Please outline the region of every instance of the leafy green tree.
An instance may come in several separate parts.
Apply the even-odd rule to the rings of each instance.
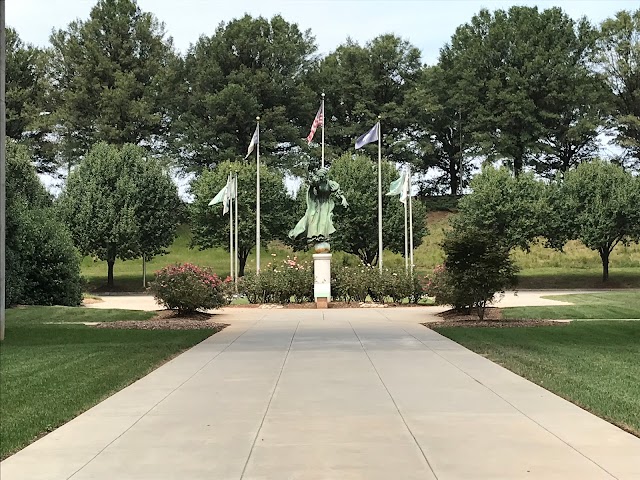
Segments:
[[[51,209],[51,199],[37,177],[26,147],[10,140],[7,145],[7,208],[6,212],[7,228],[7,283],[6,288],[7,304],[39,304],[78,305],[82,298],[79,256],[72,242],[66,226],[56,218]]]
[[[22,41],[16,31],[9,27],[6,31],[6,86],[7,136],[26,145],[31,148],[38,170],[42,172],[50,172],[55,170],[54,145],[49,139],[53,129],[52,118],[50,114],[53,107],[51,103],[51,87],[47,76],[48,56],[46,52]]]
[[[378,261],[378,224],[377,220],[378,200],[377,162],[372,161],[368,156],[345,154],[332,163],[329,173],[331,179],[338,182],[349,204],[348,210],[337,204],[333,220],[336,230],[330,241],[333,249],[355,254],[366,264],[375,265]],[[398,177],[398,173],[391,162],[384,161],[382,165],[383,199],[383,248],[399,253],[404,253],[404,207],[397,197],[386,196],[390,183]],[[426,209],[420,201],[413,199],[414,247],[419,247],[426,232]]]
[[[192,218],[193,244],[201,248],[222,247],[229,249],[229,215],[223,215],[222,205],[209,206],[210,200],[225,186],[230,173],[238,172],[238,247],[239,275],[244,276],[247,258],[255,246],[256,232],[256,164],[228,161],[219,164],[214,170],[207,170],[191,184],[195,199],[191,207]],[[261,241],[264,247],[272,240],[285,240],[289,231],[296,222],[292,214],[294,210],[294,201],[286,192],[283,177],[278,170],[261,165],[260,173],[261,191]]]
[[[407,41],[389,33],[377,37],[363,46],[349,39],[321,61],[317,70],[310,75],[309,82],[316,92],[324,91],[326,95],[325,115],[326,119],[325,142],[329,151],[338,154],[353,148],[355,139],[373,126],[380,114],[384,139],[383,154],[389,161],[405,163],[415,158],[407,136],[411,122],[406,112],[405,98],[415,87],[421,70],[420,51]],[[309,128],[317,107],[315,103],[307,113],[305,128]]]
[[[63,144],[62,153],[67,161],[72,163],[78,160],[96,143],[102,141],[116,145],[128,143],[143,146],[153,151],[161,151],[165,145],[164,141],[170,122],[168,103],[171,93],[170,79],[176,62],[171,39],[166,37],[163,25],[150,13],[142,12],[134,0],[98,0],[87,21],[75,20],[64,30],[55,31],[52,35],[54,79],[58,92],[57,106],[55,116]]]
[[[408,117],[414,121],[410,129],[410,134],[415,143],[417,157],[414,163],[421,173],[433,172],[434,167],[438,174],[425,189],[442,194],[448,189],[451,195],[457,195],[460,190],[460,181],[470,176],[473,167],[472,160],[477,152],[461,110],[451,95],[449,80],[441,66],[424,67],[417,88],[406,96],[406,109]]]
[[[161,253],[169,246],[175,237],[178,220],[176,213],[181,206],[176,186],[158,160],[146,157],[144,148],[129,144],[119,147],[100,142],[90,150],[82,163],[72,171],[59,201],[60,213],[69,226],[76,245],[83,255],[91,255],[108,262],[108,287],[114,287],[113,274],[116,258],[124,260],[145,256],[149,258]]]
[[[616,142],[628,151],[630,157],[635,160],[631,164],[640,169],[640,8],[635,11],[620,11],[614,17],[604,21],[601,26],[601,35],[599,40],[598,63],[604,70],[607,83],[613,95],[614,113],[614,123],[617,133]]]
[[[316,46],[309,31],[301,31],[297,24],[288,22],[278,15],[270,19],[245,17],[220,24],[212,36],[203,36],[190,48],[182,65],[181,82],[177,87],[174,105],[175,129],[175,146],[185,169],[198,172],[224,161],[243,157],[255,128],[255,116],[262,117],[261,138],[262,153],[268,163],[287,163],[282,157],[294,147],[301,144],[312,119],[308,117],[314,97],[304,82],[306,74],[311,67]]]
[[[441,51],[439,63],[450,89],[451,100],[466,116],[468,125],[482,154],[491,159],[503,159],[518,176],[529,165],[536,167],[540,174],[553,175],[556,170],[563,171],[592,154],[600,125],[605,114],[601,83],[596,75],[590,71],[589,57],[595,43],[594,30],[585,19],[575,22],[558,8],[539,11],[537,7],[513,6],[508,11],[496,10],[493,14],[483,8],[469,23],[459,27],[449,43]]]
[[[515,177],[506,167],[496,168],[486,165],[481,173],[475,176],[470,183],[472,193],[462,198],[458,203],[459,213],[454,220],[454,224],[461,229],[471,229],[484,232],[490,232],[492,241],[500,243],[509,249],[519,247],[526,250],[537,237],[546,234],[545,222],[550,213],[544,184],[534,178],[532,172]]]
[[[556,227],[554,234],[550,239],[553,244],[558,247],[570,240],[579,240],[587,247],[599,253],[603,268],[603,283],[609,279],[609,256],[617,244],[627,245],[640,240],[640,181],[617,165],[600,161],[594,161],[580,165],[577,169],[567,173],[562,183],[556,185],[556,193],[553,197],[552,206],[557,218],[555,222]]]

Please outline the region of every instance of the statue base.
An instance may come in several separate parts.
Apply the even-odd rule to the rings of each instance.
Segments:
[[[331,300],[331,253],[317,253],[313,255],[314,267],[314,297],[316,304],[316,308],[328,308],[328,304]]]
[[[316,254],[323,253],[329,253],[330,251],[330,244],[326,241],[320,241],[322,242],[317,242],[314,247],[314,250]]]

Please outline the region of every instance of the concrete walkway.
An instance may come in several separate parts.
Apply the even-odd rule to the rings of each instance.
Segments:
[[[161,480],[178,479],[239,480],[295,480],[526,479],[640,479],[640,440],[416,323],[418,309],[280,310],[244,310],[221,314],[219,319],[232,325],[3,462],[0,466],[2,480]]]

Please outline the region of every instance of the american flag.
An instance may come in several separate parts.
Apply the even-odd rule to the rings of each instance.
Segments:
[[[323,105],[322,103],[316,115],[312,125],[310,133],[306,139],[309,145],[311,143],[314,135],[318,127],[324,124],[324,116]]]

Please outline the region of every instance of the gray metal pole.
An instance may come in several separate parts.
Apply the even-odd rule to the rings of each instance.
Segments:
[[[229,237],[230,259],[230,268],[229,277],[233,280],[235,280],[234,257],[234,241],[233,218],[233,200],[231,196],[229,199],[229,230],[230,228]],[[227,186],[230,187],[229,180],[227,182]]]
[[[381,156],[381,124],[380,122],[381,116],[378,116],[378,225],[379,249],[378,254],[379,271],[382,272],[383,266],[383,250],[382,223],[383,219],[382,212],[382,182],[381,167],[382,163]]]
[[[235,209],[235,238],[234,245],[236,257],[235,260],[235,270],[236,288],[237,292],[237,286],[239,270],[238,242],[238,180],[238,171],[235,172],[234,183]]]
[[[462,186],[463,178],[463,155],[462,132],[461,109],[459,112],[459,125],[460,147],[460,164],[459,168],[460,170],[459,179],[459,183],[460,195],[462,195],[463,191],[463,184]]]
[[[408,198],[409,208],[409,233],[410,265],[410,272],[413,276],[414,262],[414,252],[413,229],[413,224],[412,201],[412,178],[411,167],[409,166],[408,174],[409,176]]]
[[[258,135],[256,149],[256,171],[257,175],[256,182],[256,273],[260,274],[261,256],[261,217],[260,205],[261,201],[260,196],[260,187],[261,189],[260,180],[260,133],[259,128],[260,116],[256,117]]]
[[[5,257],[6,239],[6,97],[5,81],[6,73],[6,42],[5,19],[5,0],[0,0],[0,340],[4,339],[5,333],[6,285],[5,277],[6,271],[6,255]]]
[[[408,200],[409,199],[405,198],[404,205],[404,231],[405,241],[404,245],[405,267],[405,274],[408,274],[409,268],[409,260],[408,243],[409,245],[408,238]]]
[[[325,94],[324,92],[321,94],[322,98],[322,127],[321,135],[322,133],[321,152],[321,167],[324,168],[325,164]]]

